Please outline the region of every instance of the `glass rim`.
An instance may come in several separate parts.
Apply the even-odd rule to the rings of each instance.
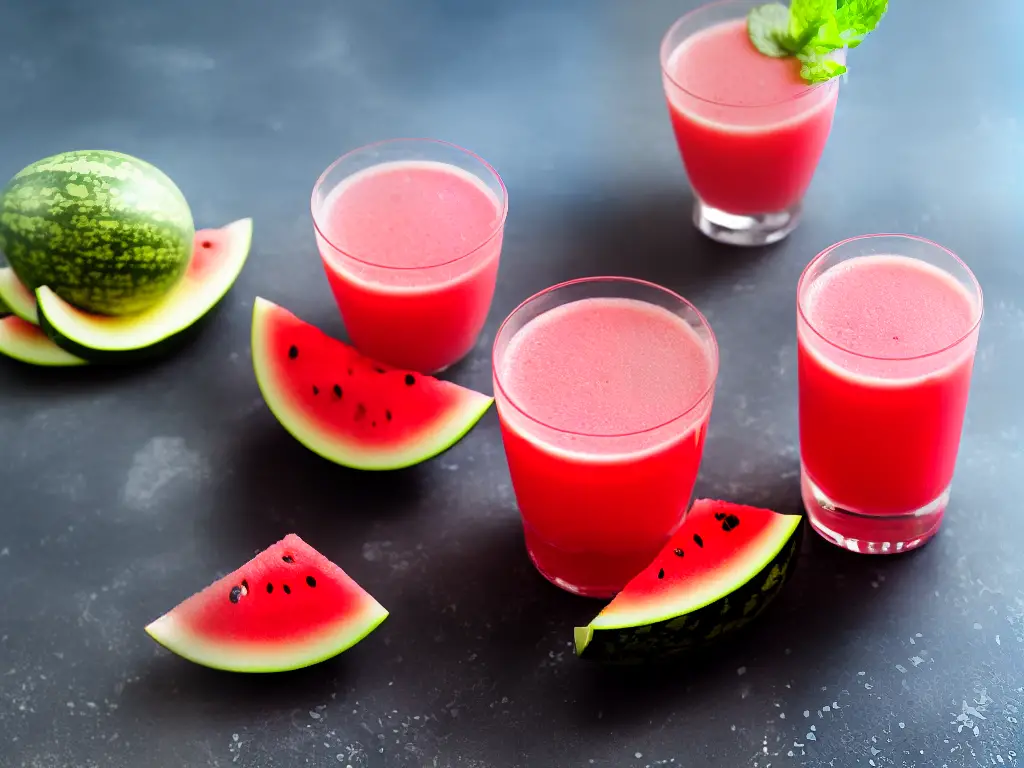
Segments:
[[[951,250],[929,239],[916,235],[901,233],[887,233],[883,232],[853,236],[829,246],[814,257],[804,268],[798,281],[797,290],[797,311],[803,322],[814,335],[833,349],[860,359],[889,362],[907,362],[927,359],[956,348],[972,336],[979,328],[984,312],[984,300],[982,288],[973,272],[964,261]],[[812,323],[804,307],[804,296],[811,284],[809,274],[812,269],[838,248],[855,242],[871,240],[877,238],[892,238],[912,241],[943,252],[965,271],[969,277],[977,302],[976,311],[977,315],[969,329],[955,340],[938,349],[917,355],[897,356],[870,355],[852,350],[830,339]],[[939,267],[945,273],[950,274],[949,270]],[[911,255],[905,258],[916,258]]]
[[[492,368],[495,385],[510,405],[520,414],[533,423],[561,434],[600,439],[627,438],[654,432],[682,419],[694,411],[713,391],[716,385],[720,362],[717,339],[709,322],[693,303],[670,289],[652,282],[640,279],[620,276],[594,276],[571,279],[548,287],[530,296],[518,304],[501,323],[496,333],[492,351]],[[684,306],[694,313],[709,336],[711,357],[711,370],[710,383],[693,402],[679,413],[664,421],[648,428],[616,433],[591,433],[554,426],[528,413],[511,395],[502,381],[497,358],[497,346],[507,325],[518,313],[529,305],[556,291],[577,285],[589,283],[623,283],[655,290]]]
[[[313,187],[310,200],[310,207],[314,228],[319,236],[337,252],[361,264],[378,269],[392,271],[424,271],[452,265],[475,254],[492,242],[503,230],[507,218],[508,208],[508,195],[505,183],[495,168],[480,156],[454,143],[438,139],[418,137],[384,139],[357,147],[344,153],[332,162],[319,176]],[[434,145],[451,149],[463,154],[479,163],[496,179],[501,190],[501,210],[498,222],[484,240],[467,251],[449,260],[425,266],[405,266],[383,265],[365,257],[358,256],[340,247],[329,238],[319,224],[317,215],[316,196],[329,174],[337,168],[341,163],[357,154],[379,147],[399,144]]]
[[[796,94],[780,99],[752,104],[739,104],[724,100],[707,98],[684,87],[669,73],[667,65],[671,55],[682,43],[668,50],[668,41],[675,31],[698,14],[717,7],[749,3],[752,7],[758,4],[755,0],[712,0],[686,13],[673,22],[663,36],[660,46],[660,64],[663,76],[677,88],[691,97],[707,104],[738,109],[756,109],[794,102],[809,96],[824,87],[830,87],[835,79],[821,83],[810,85]],[[687,39],[693,35],[688,35],[683,39]]]

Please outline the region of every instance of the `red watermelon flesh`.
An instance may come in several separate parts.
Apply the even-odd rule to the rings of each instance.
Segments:
[[[419,463],[448,449],[471,429],[490,406],[492,398],[446,381],[377,363],[271,302],[257,297],[254,308],[252,335],[252,356],[257,380],[265,400],[279,422],[299,441],[328,460],[357,469],[395,469]]]
[[[252,672],[282,671],[308,666],[341,653],[364,638],[386,618],[388,612],[340,568],[292,533],[241,567],[186,600],[145,628],[148,634],[171,651],[201,665],[233,671]]]
[[[746,624],[768,604],[791,574],[802,528],[802,517],[775,513],[770,510],[707,499],[695,501],[682,528],[677,532],[647,568],[635,577],[587,627],[577,627],[575,635],[578,655],[613,660],[618,656],[668,655],[677,650],[703,644]]]

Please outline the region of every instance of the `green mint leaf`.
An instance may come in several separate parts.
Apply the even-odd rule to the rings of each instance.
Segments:
[[[762,54],[778,58],[794,55],[800,48],[793,46],[793,41],[789,38],[790,12],[787,7],[779,3],[769,3],[752,8],[748,14],[747,21],[748,33],[753,44]]]
[[[789,35],[798,43],[804,43],[798,46],[797,51],[802,50],[810,39],[814,37],[821,26],[837,14],[837,0],[792,0],[790,6],[790,18]]]
[[[845,43],[848,48],[855,48],[861,43],[866,35],[875,29],[888,9],[888,0],[843,0],[838,7],[835,19]]]
[[[809,58],[802,58],[801,77],[807,82],[813,84],[823,83],[845,73],[847,69],[845,65],[831,59],[814,56]]]

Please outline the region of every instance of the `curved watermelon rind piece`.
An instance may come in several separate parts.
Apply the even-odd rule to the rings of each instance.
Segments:
[[[443,420],[431,425],[429,440],[413,442],[399,448],[361,445],[354,440],[348,442],[324,429],[309,415],[298,408],[288,408],[290,393],[286,382],[280,381],[269,352],[271,324],[275,317],[286,317],[293,322],[303,322],[281,307],[258,296],[254,301],[251,345],[254,370],[259,388],[268,407],[281,425],[300,443],[323,458],[349,468],[367,471],[389,471],[410,467],[435,457],[454,446],[474,427],[491,406],[493,398],[478,392],[420,375],[419,380],[433,380],[436,384],[459,389],[462,396],[458,407],[449,409]],[[341,342],[321,334],[335,344],[349,348]]]
[[[0,354],[18,361],[32,365],[50,367],[64,367],[85,365],[87,361],[70,354],[52,342],[42,329],[12,314],[0,319]]]
[[[289,671],[315,665],[338,655],[354,646],[374,631],[390,615],[381,605],[372,600],[362,615],[355,617],[347,616],[335,627],[324,630],[316,638],[303,642],[292,642],[285,648],[260,647],[256,644],[209,642],[191,632],[170,614],[166,614],[144,627],[147,634],[159,644],[176,655],[202,666],[225,671],[249,673],[267,673]]]
[[[40,324],[55,343],[75,355],[94,362],[126,362],[159,355],[186,338],[195,325],[213,310],[234,284],[246,262],[251,246],[253,227],[252,218],[237,220],[217,230],[225,235],[227,245],[223,256],[214,267],[204,270],[201,276],[194,276],[191,269],[158,304],[136,315],[114,317],[95,315],[76,309],[44,285],[36,291]]]
[[[702,591],[682,589],[678,600],[631,607],[627,587],[588,626],[574,628],[574,643],[577,656],[583,659],[611,663],[633,663],[669,659],[680,654],[706,647],[747,626],[769,606],[794,573],[804,529],[803,516],[778,514],[767,510],[756,510],[773,515],[772,525],[765,530],[756,550],[742,561],[743,566],[719,579],[713,589]],[[669,553],[674,545],[672,541],[651,565],[664,561],[666,549]]]
[[[19,280],[11,267],[0,268],[0,304],[5,305],[10,314],[15,315],[24,321],[34,325],[39,325],[38,311],[34,294]]]

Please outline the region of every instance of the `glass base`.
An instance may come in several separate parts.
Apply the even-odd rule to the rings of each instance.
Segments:
[[[531,561],[539,573],[550,582],[561,589],[580,596],[604,599],[612,598],[636,575],[650,563],[654,555],[648,551],[626,555],[611,555],[607,553],[579,552],[569,553],[546,544],[526,529],[526,548]],[[655,554],[660,547],[654,549]]]
[[[799,222],[803,203],[799,201],[785,210],[774,213],[747,215],[731,214],[723,210],[712,207],[697,198],[694,205],[693,217],[694,223],[701,232],[715,241],[731,245],[753,247],[767,245],[781,241],[796,228]]]
[[[811,526],[824,539],[849,551],[867,554],[897,554],[915,549],[926,543],[938,532],[950,495],[949,487],[937,498],[921,508],[903,514],[887,515],[866,514],[844,509],[828,498],[807,476],[801,467],[802,500]]]

